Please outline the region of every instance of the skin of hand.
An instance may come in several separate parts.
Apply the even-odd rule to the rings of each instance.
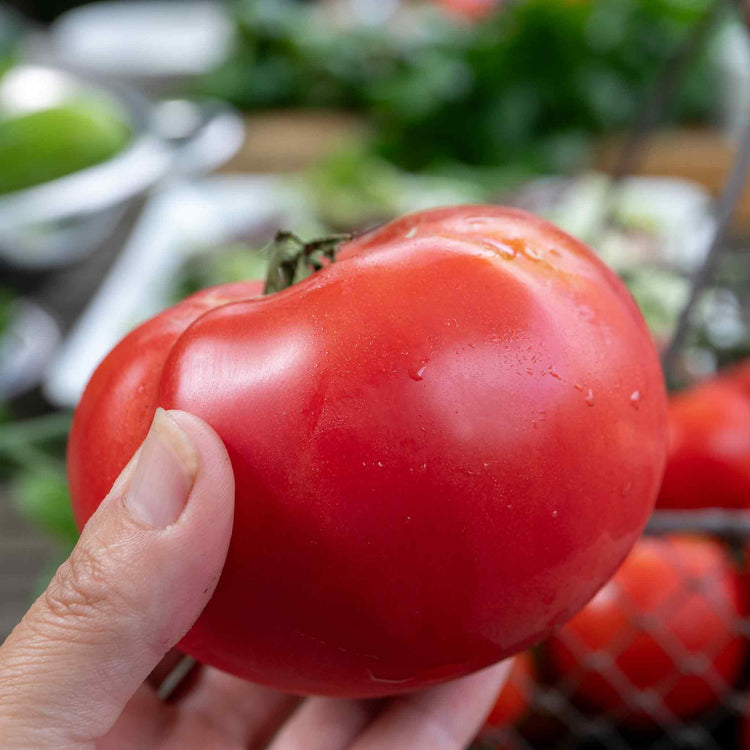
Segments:
[[[506,663],[420,693],[392,699],[368,702],[317,697],[301,699],[255,685],[210,668],[198,667],[187,688],[168,701],[159,700],[155,686],[166,667],[165,657],[192,625],[215,590],[228,548],[233,522],[234,480],[227,452],[215,432],[197,417],[183,412],[158,410],[149,434],[84,529],[75,550],[0,649],[0,746],[5,750],[81,750],[85,748],[200,749],[270,748],[274,750],[401,749],[453,750],[468,745],[481,726],[507,673]]]

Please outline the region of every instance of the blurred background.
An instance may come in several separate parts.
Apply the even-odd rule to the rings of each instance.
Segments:
[[[674,451],[650,530],[612,582],[555,639],[515,659],[513,674],[477,747],[750,748],[747,553],[750,529],[750,390],[750,82],[749,8],[734,0],[384,0],[141,0],[81,4],[67,0],[0,1],[0,642],[9,632],[76,540],[65,481],[64,448],[72,412],[94,367],[124,334],[153,314],[202,287],[265,275],[265,246],[281,226],[307,237],[364,230],[399,214],[436,205],[483,202],[517,205],[545,216],[592,245],[628,284],[664,354],[673,432],[688,436]]]

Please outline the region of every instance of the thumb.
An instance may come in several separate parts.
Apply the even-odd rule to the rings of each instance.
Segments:
[[[0,649],[0,747],[65,747],[92,742],[109,730],[132,695],[168,650],[181,639],[199,615],[216,586],[227,553],[233,520],[234,480],[227,452],[215,432],[198,418],[183,412],[158,409],[146,440],[85,527],[78,544],[46,589]]]

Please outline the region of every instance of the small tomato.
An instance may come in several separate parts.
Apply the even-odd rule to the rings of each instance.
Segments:
[[[696,509],[706,507],[744,509],[750,507],[750,393],[746,390],[748,371],[746,367],[716,378],[680,393],[669,400],[669,448],[666,468],[657,503],[658,508],[673,509]]]
[[[576,696],[584,703],[636,727],[687,718],[717,705],[724,691],[730,687],[741,671],[746,645],[738,630],[746,607],[742,581],[719,542],[701,538],[671,537],[646,537],[639,541],[612,580],[548,643],[548,653],[555,671],[577,682]]]

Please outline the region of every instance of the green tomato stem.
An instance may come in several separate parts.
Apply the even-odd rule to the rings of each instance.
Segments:
[[[264,291],[265,295],[280,291],[294,284],[302,275],[304,270],[315,273],[326,265],[326,261],[333,262],[341,244],[352,238],[351,234],[337,234],[305,242],[296,235],[287,231],[279,231],[266,250],[270,257]]]

